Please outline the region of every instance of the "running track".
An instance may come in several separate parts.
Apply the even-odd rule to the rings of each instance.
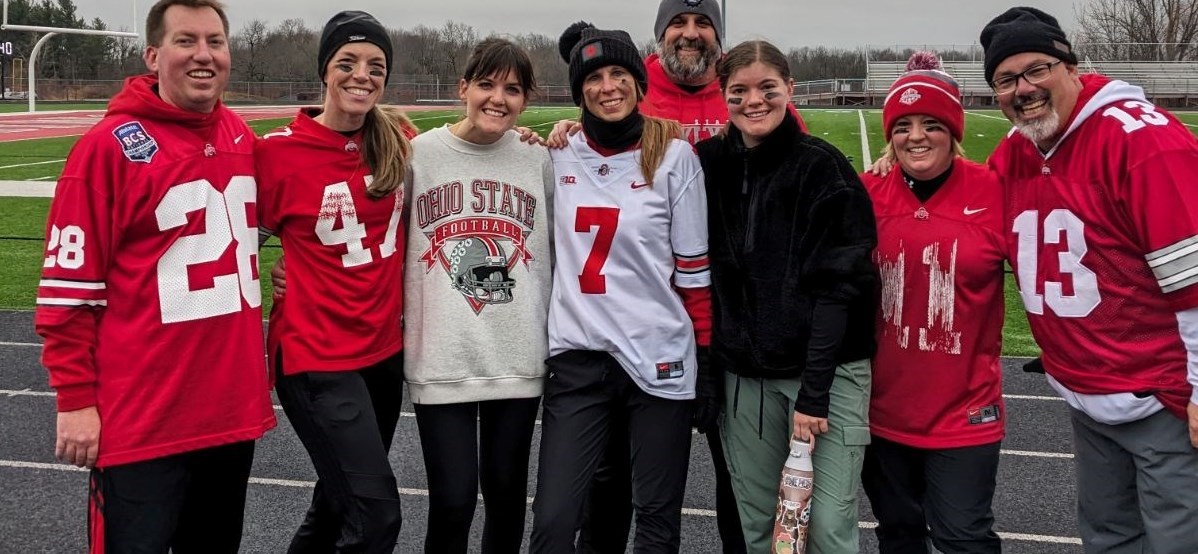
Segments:
[[[24,112],[0,114],[0,142],[50,138],[82,135],[103,117],[104,110],[76,110],[72,111],[30,113]],[[233,110],[248,121],[291,117],[300,106],[289,105],[285,106],[231,106]],[[458,106],[398,106],[405,111],[428,111],[444,109],[453,109]]]

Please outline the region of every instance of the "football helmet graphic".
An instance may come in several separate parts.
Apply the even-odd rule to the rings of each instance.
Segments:
[[[515,282],[508,274],[508,258],[499,243],[491,238],[474,236],[464,238],[455,245],[449,256],[449,273],[452,286],[463,294],[482,304],[499,304],[511,302],[513,298],[512,292]]]

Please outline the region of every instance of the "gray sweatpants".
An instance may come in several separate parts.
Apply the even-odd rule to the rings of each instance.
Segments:
[[[1117,425],[1099,423],[1078,410],[1071,410],[1074,441],[1078,496],[1078,519],[1085,552],[1091,554],[1191,554],[1198,552],[1198,452],[1189,442],[1187,424],[1165,409],[1140,421]]]

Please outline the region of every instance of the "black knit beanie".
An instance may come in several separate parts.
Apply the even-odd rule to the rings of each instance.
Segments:
[[[569,65],[569,74],[572,97],[576,105],[582,105],[582,84],[587,75],[597,69],[610,65],[618,65],[629,71],[640,88],[642,95],[648,91],[647,75],[640,54],[628,33],[622,30],[599,30],[589,23],[581,21],[573,24],[564,31],[559,41],[559,53]]]
[[[318,53],[318,75],[323,82],[326,72],[327,64],[334,54],[345,44],[353,42],[369,42],[379,47],[383,51],[388,71],[383,83],[389,81],[393,50],[391,40],[384,26],[370,14],[360,11],[343,11],[333,16],[326,24],[321,35]]]
[[[1076,65],[1079,61],[1056,18],[1038,9],[1029,7],[1014,7],[992,20],[982,29],[980,40],[984,53],[984,76],[987,83],[992,82],[995,71],[999,64],[1010,56],[1026,52],[1034,52],[1043,53],[1057,58],[1071,65]]]

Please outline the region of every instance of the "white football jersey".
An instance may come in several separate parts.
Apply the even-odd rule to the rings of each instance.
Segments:
[[[650,186],[640,171],[640,149],[605,157],[589,147],[583,133],[577,133],[564,149],[550,151],[555,170],[554,218],[556,262],[549,318],[550,356],[569,350],[608,351],[645,392],[662,398],[687,399],[694,397],[696,375],[695,338],[692,322],[673,287],[694,288],[710,286],[705,188],[700,163],[691,145],[681,140],[673,140]]]

